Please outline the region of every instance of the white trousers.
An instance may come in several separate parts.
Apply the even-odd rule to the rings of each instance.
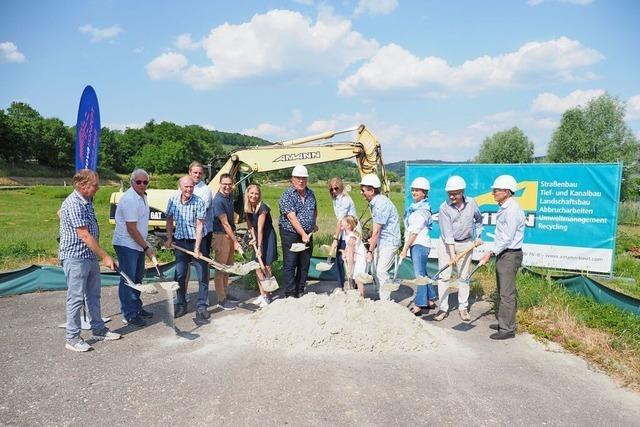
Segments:
[[[397,247],[391,246],[387,246],[383,247],[377,248],[374,255],[374,277],[378,291],[380,300],[390,300],[390,292],[383,290],[383,286],[389,279],[388,270],[392,267],[397,249]]]
[[[469,289],[470,291],[469,283],[462,281],[467,278],[470,272],[472,257],[472,250],[458,261],[456,265],[449,268],[443,272],[437,282],[439,298],[439,309],[445,312],[449,310],[449,301],[450,287],[456,283],[451,281],[451,276],[454,269],[457,271],[458,296],[458,309],[468,309]],[[438,253],[438,258],[439,270],[450,262],[450,256],[444,245]],[[473,240],[454,243],[455,249],[455,255],[459,254],[474,244]]]

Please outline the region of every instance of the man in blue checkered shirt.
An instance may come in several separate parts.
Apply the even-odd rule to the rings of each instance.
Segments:
[[[94,340],[117,340],[121,335],[106,329],[101,313],[100,298],[101,288],[100,271],[98,255],[109,269],[114,269],[115,263],[99,244],[99,229],[92,201],[99,187],[99,176],[91,169],[84,169],[77,172],[73,178],[74,191],[63,202],[60,212],[60,231],[59,258],[63,268],[68,288],[66,306],[67,317],[66,334],[66,348],[74,351],[85,352],[93,348],[81,338],[81,310],[85,300],[90,317],[90,322]]]
[[[206,217],[206,207],[202,199],[193,194],[195,186],[194,179],[187,175],[182,177],[179,181],[180,192],[169,200],[166,212],[167,218],[167,237],[166,247],[171,248],[173,244],[193,252],[194,257],[176,249],[176,272],[179,288],[177,292],[177,301],[174,308],[174,317],[179,318],[187,313],[186,288],[186,282],[189,265],[192,261],[198,278],[199,288],[196,315],[196,323],[208,323],[210,316],[208,309],[209,278],[208,271],[208,263],[199,258],[204,251],[204,221]]]

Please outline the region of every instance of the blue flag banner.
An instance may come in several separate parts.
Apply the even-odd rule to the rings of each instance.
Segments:
[[[75,148],[75,157],[76,171],[83,169],[90,169],[97,170],[99,145],[101,129],[99,107],[97,97],[94,89],[90,86],[86,86],[82,94],[79,105],[77,118]]]
[[[621,164],[406,164],[405,208],[411,203],[410,182],[421,175],[430,181],[431,189],[428,194],[434,217],[434,223],[431,231],[433,256],[437,256],[437,251],[441,245],[437,211],[448,197],[444,189],[447,179],[454,174],[464,178],[467,184],[465,194],[474,198],[478,204],[483,217],[483,232],[481,238],[485,243],[474,252],[474,260],[493,248],[496,215],[498,208],[491,191],[491,185],[496,177],[503,174],[513,175],[518,183],[515,198],[525,212],[526,221],[523,265],[588,272],[611,273],[613,265],[622,169]]]

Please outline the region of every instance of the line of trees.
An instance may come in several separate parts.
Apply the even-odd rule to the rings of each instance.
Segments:
[[[585,163],[589,162],[600,163],[623,162],[623,180],[621,196],[624,200],[637,198],[640,185],[640,168],[638,164],[638,157],[640,153],[639,142],[637,138],[625,122],[625,104],[607,93],[593,99],[584,107],[578,107],[564,111],[558,128],[554,131],[545,157],[539,160],[555,163]],[[514,127],[510,129],[495,133],[484,140],[474,161],[480,163],[530,163],[534,161],[533,144],[520,128]]]
[[[259,138],[239,134],[207,130],[198,125],[181,126],[168,122],[157,123],[152,119],[139,129],[113,130],[106,127],[102,128],[99,153],[101,168],[107,169],[120,173],[127,173],[137,167],[141,167],[152,173],[183,173],[193,159],[209,161],[212,157],[226,153],[223,145],[235,147],[263,145],[269,143]],[[74,156],[75,126],[67,127],[59,118],[44,118],[34,109],[26,103],[14,102],[5,110],[0,109],[0,159],[13,164],[36,162],[41,165],[62,169],[72,169],[75,161]]]

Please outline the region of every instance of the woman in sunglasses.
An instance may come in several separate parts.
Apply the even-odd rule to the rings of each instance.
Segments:
[[[338,286],[344,289],[345,277],[345,271],[342,256],[342,251],[346,247],[343,233],[340,226],[342,220],[345,216],[349,215],[357,217],[354,203],[350,196],[344,190],[344,185],[340,177],[332,177],[328,183],[328,187],[332,200],[334,212],[337,220],[335,232],[333,236],[333,246],[337,247],[336,254],[336,270]]]

